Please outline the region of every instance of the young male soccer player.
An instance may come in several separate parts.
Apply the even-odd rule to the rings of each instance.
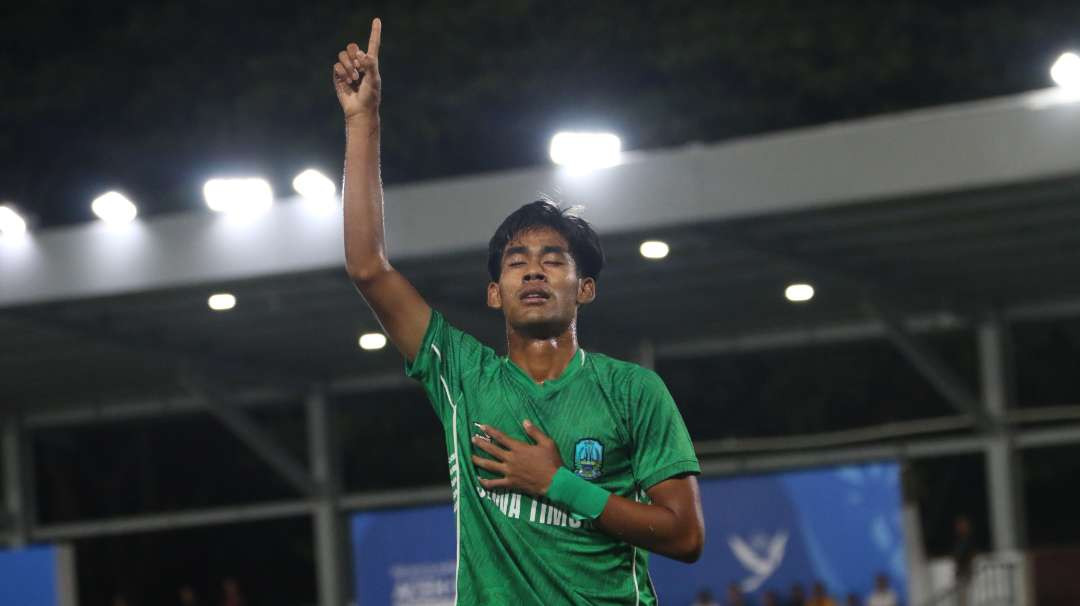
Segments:
[[[459,604],[653,604],[657,600],[647,570],[646,550],[693,563],[702,552],[704,531],[696,478],[699,468],[686,428],[662,380],[648,369],[579,349],[576,334],[577,309],[594,300],[603,257],[598,238],[587,223],[544,202],[533,202],[510,215],[497,230],[489,245],[487,305],[504,313],[509,355],[503,357],[447,323],[388,262],[384,244],[382,191],[379,172],[380,78],[378,63],[381,23],[374,20],[366,53],[352,43],[339,53],[332,79],[345,116],[347,137],[344,182],[345,252],[348,273],[405,359],[407,374],[421,381],[444,427],[453,492],[458,551],[456,593]]]

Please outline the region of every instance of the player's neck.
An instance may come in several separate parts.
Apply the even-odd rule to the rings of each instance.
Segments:
[[[559,378],[574,356],[578,349],[575,321],[570,324],[565,331],[558,335],[546,338],[538,338],[520,333],[509,327],[507,331],[508,347],[508,358],[537,383]]]

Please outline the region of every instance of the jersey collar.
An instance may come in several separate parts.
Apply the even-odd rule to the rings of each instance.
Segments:
[[[553,394],[570,381],[584,366],[587,358],[585,350],[579,348],[559,377],[538,384],[522,369],[507,356],[502,356],[503,367],[513,380],[521,385],[532,395],[540,397]]]

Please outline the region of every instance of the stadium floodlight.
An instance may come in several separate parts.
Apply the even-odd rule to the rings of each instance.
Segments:
[[[293,188],[302,198],[306,202],[320,210],[329,210],[336,206],[336,187],[333,181],[318,171],[308,168],[296,176],[292,182]]]
[[[380,333],[365,333],[359,337],[359,346],[363,349],[368,351],[379,350],[386,346],[387,340],[386,336]]]
[[[662,241],[652,240],[641,242],[639,251],[642,256],[648,259],[664,259],[669,253],[670,249],[668,244]]]
[[[234,215],[253,216],[266,211],[273,204],[273,192],[268,182],[259,178],[218,178],[209,180],[204,184],[203,192],[207,206],[214,211]]]
[[[0,207],[0,236],[14,237],[24,234],[28,228],[25,220],[11,205],[3,204]]]
[[[218,311],[225,311],[233,309],[236,305],[236,297],[230,293],[214,293],[208,299],[208,305],[211,310]]]
[[[803,302],[808,301],[814,297],[814,289],[810,284],[802,283],[796,283],[788,286],[785,290],[785,297],[792,302]]]
[[[93,200],[91,205],[93,213],[107,224],[125,224],[131,222],[137,215],[137,209],[134,203],[120,193],[113,191],[109,191]]]
[[[551,160],[557,165],[563,166],[575,172],[585,172],[617,165],[621,158],[621,140],[615,134],[595,132],[560,132],[552,137],[549,150]]]
[[[1065,52],[1055,62],[1050,70],[1051,77],[1056,84],[1062,88],[1074,91],[1080,91],[1080,56],[1072,52]]]

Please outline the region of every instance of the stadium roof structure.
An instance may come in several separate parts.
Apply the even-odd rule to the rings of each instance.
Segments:
[[[899,429],[760,447],[766,453],[733,459],[723,445],[700,444],[713,473],[789,465],[808,460],[796,450],[815,445],[863,445],[822,455],[817,461],[960,452],[990,452],[993,498],[1006,501],[1010,447],[994,429],[1007,415],[1002,326],[1014,321],[1080,315],[1080,101],[1053,89],[1016,96],[835,124],[709,145],[628,154],[618,167],[577,175],[546,167],[391,187],[385,193],[391,260],[448,319],[495,345],[503,340],[500,316],[482,308],[487,239],[506,213],[545,194],[567,204],[581,204],[604,240],[609,263],[600,278],[598,302],[583,312],[582,340],[588,347],[643,360],[872,338],[890,339],[957,410],[949,429],[967,431],[949,441],[873,446]],[[358,334],[379,328],[344,273],[340,213],[316,215],[291,198],[247,222],[207,212],[155,218],[118,228],[98,223],[42,231],[0,244],[0,366],[4,407],[18,412],[23,429],[206,409],[214,413],[304,493],[319,493],[318,475],[287,459],[243,414],[244,406],[296,396],[313,403],[316,422],[327,393],[364,391],[402,384],[401,359],[389,348],[373,353],[357,349]],[[980,394],[970,389],[920,341],[924,331],[975,329],[983,369]],[[176,516],[29,532],[30,537],[59,538],[187,523]],[[1080,426],[1059,426],[1050,432],[1017,434],[1019,446],[1080,441]],[[812,282],[818,293],[810,304],[795,305],[783,298],[784,287],[793,282]],[[662,239],[670,244],[671,255],[657,262],[640,257],[637,246],[644,239]],[[217,290],[235,293],[239,305],[227,314],[208,311],[206,297]],[[1008,545],[1012,510],[994,514],[995,536]],[[262,512],[268,516],[310,511],[308,500]],[[199,521],[236,519],[207,513]],[[341,506],[376,503],[357,497]]]
[[[542,194],[585,207],[584,215],[602,233],[608,257],[596,304],[585,312],[584,341],[595,349],[626,353],[647,340],[659,356],[864,335],[883,331],[882,314],[931,326],[957,326],[988,310],[1015,317],[1075,312],[1080,302],[1080,107],[1057,88],[1019,96],[823,126],[718,144],[628,154],[620,166],[580,176],[547,167],[394,187],[386,191],[388,237],[392,260],[450,320],[498,344],[502,339],[500,318],[482,307],[487,239],[508,212]],[[174,215],[117,227],[99,223],[47,230],[0,244],[0,338],[7,346],[0,360],[5,402],[32,418],[178,395],[177,364],[227,370],[228,385],[309,382],[346,386],[400,372],[400,359],[388,350],[373,354],[357,350],[358,334],[379,328],[344,274],[340,213],[313,214],[291,198],[247,222],[208,212]],[[787,283],[813,282],[818,294],[809,305],[793,305],[781,296]],[[668,241],[672,253],[660,262],[643,259],[636,250],[641,239]],[[220,290],[237,294],[239,305],[227,314],[207,309],[207,295]]]

